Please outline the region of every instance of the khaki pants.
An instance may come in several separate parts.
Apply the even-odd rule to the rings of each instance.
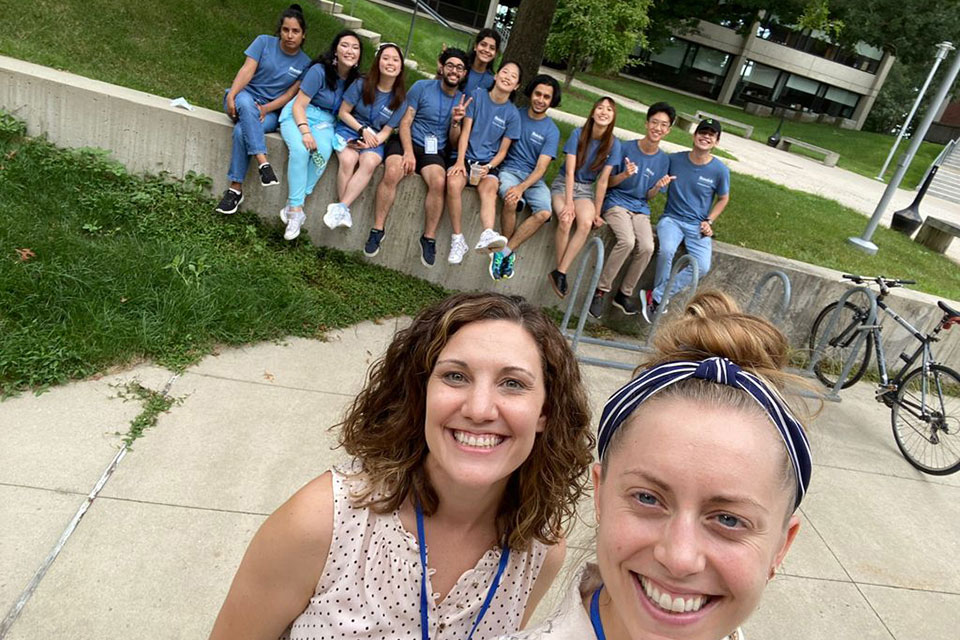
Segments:
[[[603,217],[616,237],[616,243],[610,252],[600,278],[598,287],[601,291],[609,292],[613,282],[628,256],[632,257],[627,271],[621,283],[620,290],[625,296],[631,296],[643,272],[651,260],[654,250],[654,241],[649,215],[632,213],[621,207],[615,206],[604,212]]]

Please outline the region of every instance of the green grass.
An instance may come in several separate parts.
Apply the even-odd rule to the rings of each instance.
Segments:
[[[373,318],[411,313],[445,295],[441,287],[365,262],[359,255],[311,246],[306,236],[292,243],[284,241],[279,223],[265,223],[250,211],[225,218],[213,216],[214,201],[205,194],[206,179],[193,177],[182,183],[162,177],[134,177],[96,150],[60,150],[41,140],[22,140],[23,125],[0,112],[0,304],[0,397],[88,376],[111,367],[147,359],[175,369],[189,365],[221,345],[237,345],[289,336],[321,337],[326,330]]]
[[[792,190],[768,181],[732,172],[730,203],[715,226],[716,240],[846,272],[915,279],[919,283],[911,288],[955,300],[960,300],[960,270],[955,263],[900,234],[884,227],[878,227],[872,239],[879,248],[878,255],[869,256],[846,242],[848,237],[861,235],[867,223],[866,217],[832,200]],[[655,200],[652,207],[655,219],[661,212],[665,201],[662,197]]]
[[[838,166],[872,178],[878,173],[895,139],[893,136],[861,131],[846,130],[824,124],[784,121],[782,135],[797,138],[806,142],[835,151],[841,155]],[[581,73],[574,76],[580,81],[610,92],[620,94],[648,105],[663,99],[673,105],[678,111],[693,114],[699,109],[755,126],[752,139],[763,142],[774,132],[779,122],[779,118],[755,116],[733,106],[719,104],[668,90],[619,76],[609,77],[588,73]],[[903,181],[903,188],[913,188],[917,186],[927,168],[942,150],[943,146],[925,142],[921,146]],[[885,177],[889,178],[893,171],[892,166]],[[907,149],[904,144],[899,151]]]

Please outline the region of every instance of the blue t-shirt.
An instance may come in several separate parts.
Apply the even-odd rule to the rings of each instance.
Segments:
[[[376,91],[373,103],[369,105],[364,103],[363,98],[364,78],[359,78],[353,82],[343,95],[342,101],[353,106],[352,115],[361,125],[369,127],[378,132],[385,126],[396,128],[403,114],[402,104],[394,111],[389,106],[394,94],[389,92]]]
[[[590,140],[587,149],[587,155],[583,164],[575,173],[575,182],[590,184],[595,183],[599,173],[590,170],[590,166],[595,158],[600,140]],[[615,167],[620,163],[622,154],[620,142],[615,136],[610,152],[604,164],[608,166]],[[578,127],[573,132],[564,145],[564,153],[576,156],[582,128]]]
[[[474,120],[471,131],[466,154],[466,160],[472,162],[488,163],[496,154],[504,137],[515,141],[521,134],[520,118],[515,106],[509,100],[501,104],[494,103],[487,90],[477,89],[472,95],[472,100],[467,107],[465,117]]]
[[[257,68],[246,89],[258,104],[264,104],[277,98],[285,92],[293,83],[297,81],[310,62],[310,57],[301,50],[296,55],[289,55],[284,52],[278,38],[270,35],[259,35],[244,52],[246,56],[257,61]]]
[[[344,79],[338,76],[336,86],[331,88],[327,86],[325,67],[319,63],[311,66],[305,74],[301,83],[300,91],[311,98],[310,104],[334,114],[338,112],[346,88]]]
[[[688,151],[674,153],[669,155],[669,175],[677,177],[669,186],[664,214],[686,222],[698,223],[708,217],[715,196],[723,196],[729,194],[730,174],[728,167],[715,157],[706,165],[696,165],[690,161]]]
[[[408,92],[405,104],[401,109],[404,114],[408,107],[414,107],[415,113],[411,129],[413,143],[421,147],[425,146],[425,137],[433,134],[438,140],[438,151],[446,147],[453,108],[458,105],[462,94],[458,89],[452,97],[444,93],[441,87],[441,81],[436,79],[426,79],[415,82]]]
[[[520,123],[521,135],[511,146],[503,164],[503,168],[524,178],[533,172],[541,155],[545,155],[555,159],[559,146],[560,133],[557,126],[548,116],[537,120],[531,118],[526,108],[517,108]]]
[[[650,214],[650,210],[646,195],[659,179],[668,174],[670,162],[669,155],[659,148],[656,153],[648,155],[639,148],[638,141],[632,140],[621,144],[624,159],[615,170],[621,172],[625,170],[625,159],[629,158],[637,167],[637,172],[621,182],[616,186],[611,186],[606,193],[603,209],[605,211],[611,207],[618,206],[635,213]]]
[[[466,80],[464,86],[463,93],[469,97],[478,87],[488,91],[493,87],[495,80],[493,73],[489,69],[481,73],[469,68]]]

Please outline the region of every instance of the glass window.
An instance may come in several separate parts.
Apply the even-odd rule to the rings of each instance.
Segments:
[[[687,48],[687,44],[671,38],[669,43],[661,52],[655,53],[650,56],[650,61],[656,63],[676,69],[680,68],[686,53]]]
[[[703,71],[717,75],[721,75],[725,73],[730,56],[722,51],[701,47],[698,52],[694,61],[692,67],[698,70]]]
[[[820,87],[820,83],[811,79],[791,74],[786,83],[786,87],[801,92],[816,95]]]
[[[753,62],[748,60],[744,67],[744,72],[742,75],[743,81],[752,85],[756,85],[768,88],[773,88],[780,73],[777,69]]]
[[[855,107],[859,99],[859,95],[849,91],[830,86],[827,90],[825,96],[826,100],[839,103],[848,106]]]

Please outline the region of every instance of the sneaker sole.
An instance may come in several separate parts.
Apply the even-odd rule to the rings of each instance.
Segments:
[[[487,253],[491,253],[502,250],[507,244],[506,240],[496,239],[484,246],[476,245],[474,251],[482,254]]]
[[[547,276],[552,288],[557,296],[561,298],[561,299],[565,298],[566,293],[562,293],[549,273],[548,272]]]
[[[260,184],[264,187],[267,187],[279,185],[280,183],[279,179],[275,179],[275,180],[269,182],[265,182],[261,180]]]
[[[488,272],[493,281],[498,281],[503,277],[499,269],[494,270],[494,262],[493,255],[491,252],[488,268]]]
[[[288,220],[287,219],[287,208],[285,205],[280,211],[279,216],[281,220],[284,224],[287,224]]]
[[[422,254],[420,260],[423,265],[428,268],[434,268],[435,264],[431,264],[426,261],[423,257]]]
[[[240,204],[242,204],[244,200],[242,194],[241,197],[234,208],[230,210],[221,209],[219,206],[214,210],[217,212],[226,215],[231,215],[237,212],[239,208]]]
[[[623,314],[628,316],[637,315],[638,311],[628,311],[625,307],[615,300],[610,303],[620,310]]]
[[[365,250],[367,249],[364,249],[364,255],[369,258],[375,257],[380,252],[380,248],[378,247],[374,252],[370,253]]]

